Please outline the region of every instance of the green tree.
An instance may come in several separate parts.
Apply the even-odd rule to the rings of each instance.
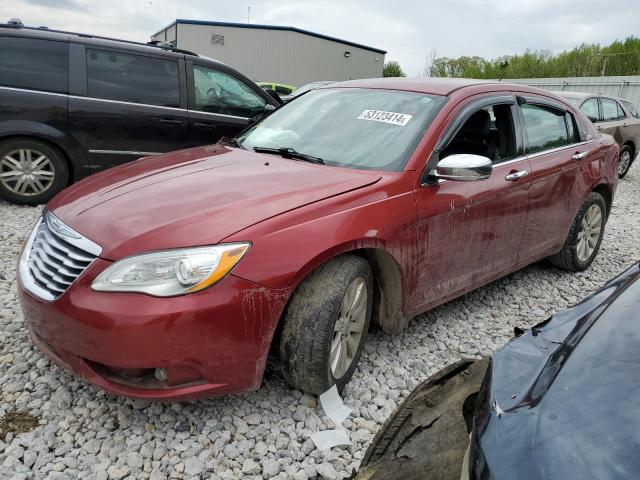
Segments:
[[[389,61],[384,64],[383,73],[383,77],[405,77],[406,75],[401,68],[400,64],[396,61]]]
[[[462,77],[488,79],[507,78],[532,78],[586,76],[614,75],[640,75],[640,38],[629,37],[622,41],[615,41],[609,45],[603,47],[597,44],[583,44],[555,55],[546,50],[527,50],[520,55],[505,56],[490,60],[479,57],[464,56],[457,58],[440,57],[432,60],[429,75],[437,77]]]

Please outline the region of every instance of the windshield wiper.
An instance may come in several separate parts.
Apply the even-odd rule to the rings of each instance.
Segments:
[[[242,146],[235,138],[222,137],[218,142],[229,146],[246,150],[246,147]]]
[[[316,164],[324,164],[325,162],[322,158],[316,157],[302,153],[298,152],[294,149],[289,147],[278,148],[258,147],[254,147],[253,150],[258,153],[265,153],[280,154],[284,158],[301,160]]]

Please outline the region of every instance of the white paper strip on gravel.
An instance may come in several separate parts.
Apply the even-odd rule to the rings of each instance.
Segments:
[[[337,390],[335,385],[319,396],[320,402],[326,415],[335,425],[339,425],[349,416],[352,411],[353,410],[345,405]]]
[[[332,448],[336,446],[345,445],[351,445],[351,442],[345,430],[339,429],[334,429],[330,430],[326,430],[313,433],[310,438],[320,451]]]

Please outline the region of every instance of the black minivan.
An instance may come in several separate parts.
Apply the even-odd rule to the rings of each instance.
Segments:
[[[278,101],[244,76],[225,64],[174,48],[168,44],[144,44],[39,28],[28,28],[18,25],[0,25],[0,197],[14,203],[35,204],[46,202],[67,185],[92,173],[142,157],[198,145],[214,143],[222,137],[233,137],[251,123],[252,119],[278,107]]]

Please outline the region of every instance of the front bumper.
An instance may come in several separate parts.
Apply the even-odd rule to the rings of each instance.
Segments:
[[[97,258],[66,292],[55,301],[49,302],[37,298],[26,291],[18,274],[20,301],[32,340],[43,353],[92,384],[112,393],[143,399],[184,400],[258,389],[260,385],[274,330],[288,297],[286,292],[272,290],[255,283],[230,275],[212,288],[195,294],[168,298],[159,298],[141,294],[96,292],[91,289],[91,281],[111,263]],[[130,372],[153,372],[157,367],[168,371],[167,381],[159,381],[151,376],[136,376]],[[116,372],[127,372],[124,376]]]

